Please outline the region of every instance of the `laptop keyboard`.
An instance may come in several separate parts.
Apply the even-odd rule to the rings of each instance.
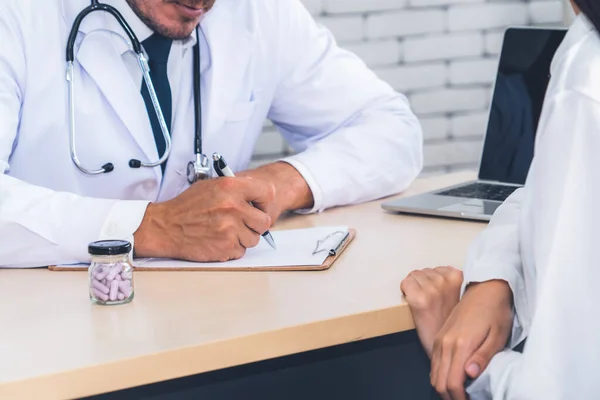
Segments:
[[[518,187],[492,184],[478,183],[474,183],[472,184],[438,193],[438,194],[443,195],[464,198],[483,199],[481,200],[505,201],[512,193],[518,189]]]

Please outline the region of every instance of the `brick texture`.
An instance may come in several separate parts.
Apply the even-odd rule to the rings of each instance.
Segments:
[[[424,132],[425,174],[437,173],[476,167],[479,161],[486,125],[492,85],[494,81],[504,30],[511,25],[562,26],[570,20],[564,14],[565,7],[562,0],[302,0],[307,9],[313,14],[318,22],[331,30],[340,45],[358,55],[381,78],[408,97],[415,112],[421,120]],[[258,142],[252,166],[257,166],[290,154],[290,149],[270,124],[266,123],[264,133]]]

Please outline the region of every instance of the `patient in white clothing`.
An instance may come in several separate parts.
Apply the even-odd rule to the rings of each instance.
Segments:
[[[431,383],[444,399],[559,399],[600,399],[600,217],[600,27],[600,0],[574,0],[573,5],[577,16],[553,60],[550,80],[536,138],[534,159],[524,188],[517,191],[498,209],[489,225],[471,246],[463,272],[450,266],[413,271],[400,285],[412,312],[419,337],[431,361]],[[522,353],[512,350],[527,339]]]

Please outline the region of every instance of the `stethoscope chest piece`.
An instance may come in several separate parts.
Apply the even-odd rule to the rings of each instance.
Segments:
[[[187,175],[188,181],[191,185],[199,181],[204,180],[211,178],[212,173],[209,164],[209,159],[203,154],[196,154],[196,160],[188,162]]]

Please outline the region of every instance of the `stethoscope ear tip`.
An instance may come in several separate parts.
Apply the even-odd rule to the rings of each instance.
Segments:
[[[133,159],[129,161],[129,166],[132,168],[136,169],[141,168],[141,161]]]
[[[104,171],[104,173],[109,173],[113,171],[114,169],[114,165],[111,163],[106,163],[102,168]]]

